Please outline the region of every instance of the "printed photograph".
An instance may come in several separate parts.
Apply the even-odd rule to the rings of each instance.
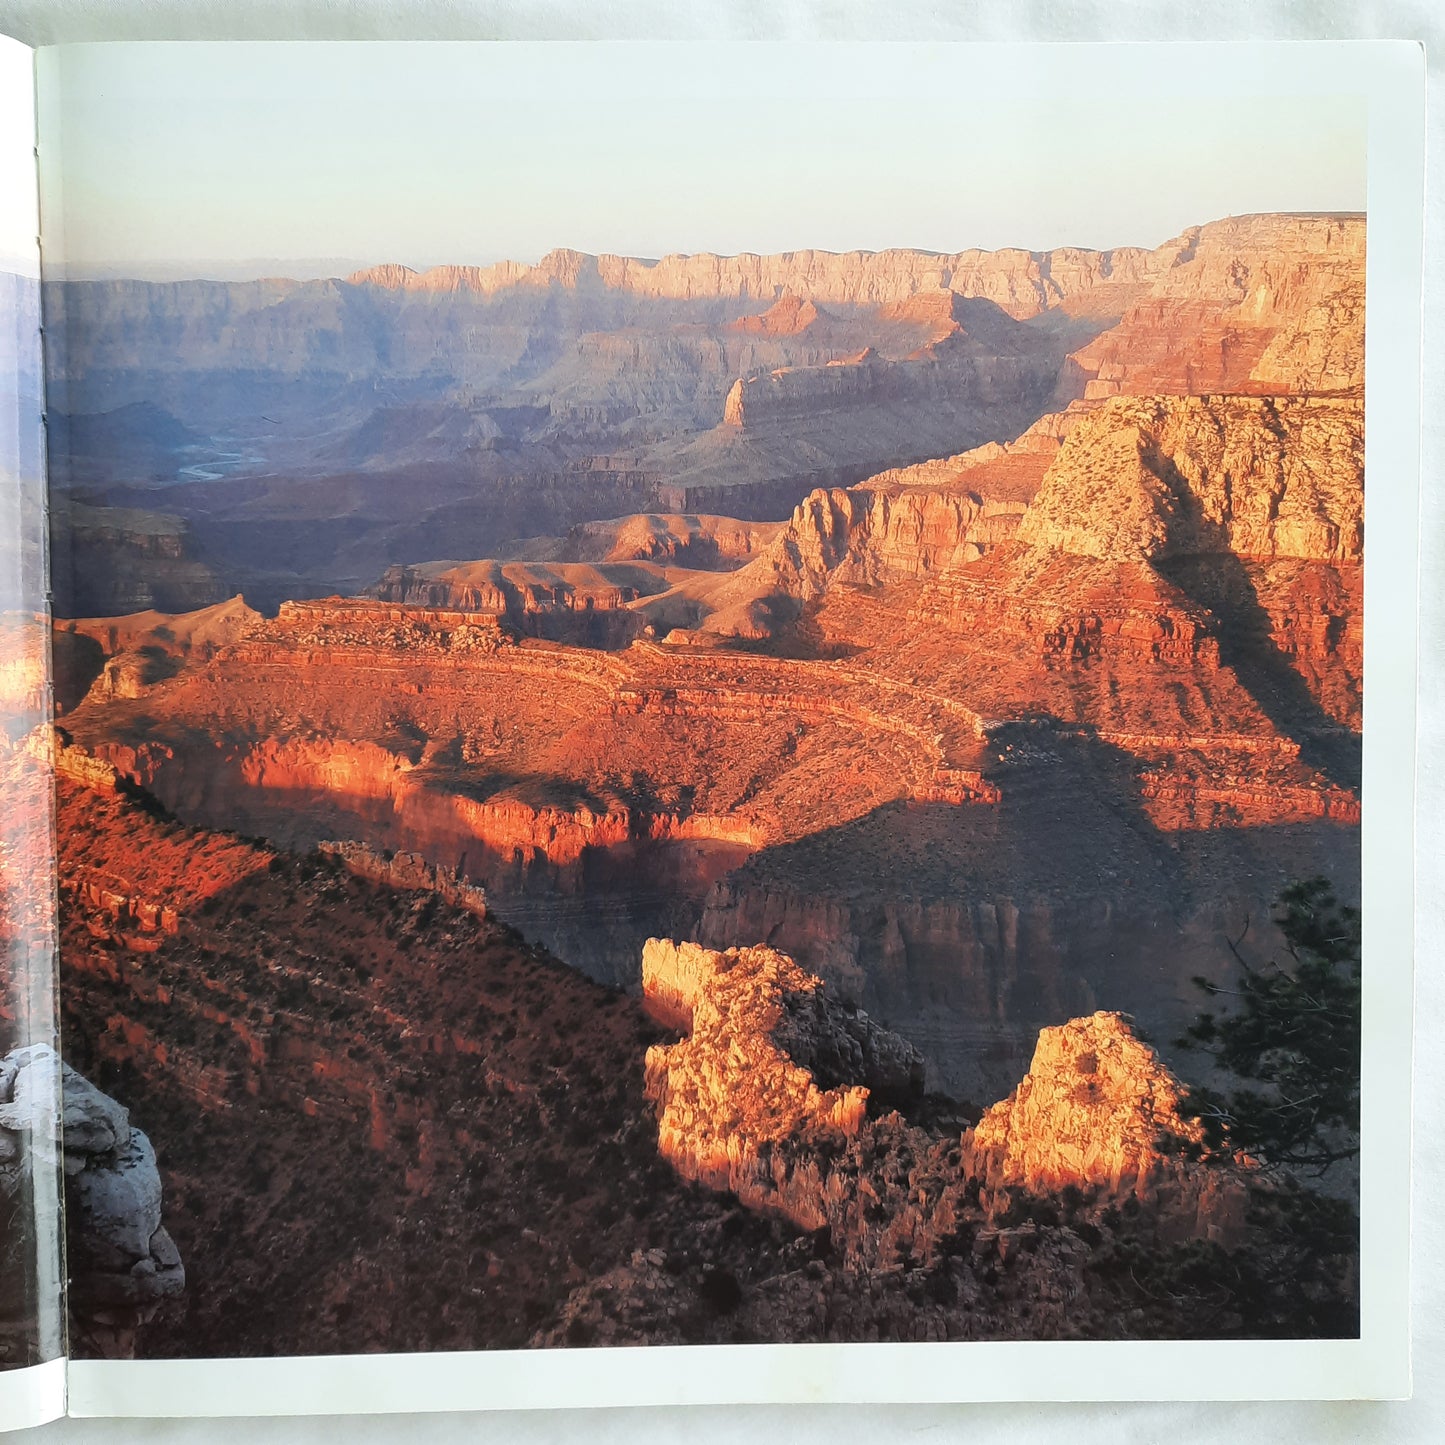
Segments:
[[[880,53],[874,80],[824,48],[759,47],[751,64],[650,47],[143,45],[62,48],[41,127],[54,724],[9,738],[6,800],[53,765],[59,891],[61,1047],[30,1066],[67,1072],[62,1149],[74,1356],[168,1358],[761,1342],[1356,1338],[1359,1332],[1360,956],[1366,131],[1364,106],[1335,95],[1176,96],[976,94]],[[1128,148],[1080,143],[1103,114]],[[0,1062],[0,1126],[23,1079]]]
[[[29,52],[0,40],[0,1372],[58,1358],[64,1353],[59,1246],[60,1058],[56,1048],[54,846],[50,825],[51,782],[43,760],[49,751],[48,622],[45,595],[45,483],[43,459],[41,309],[34,154],[34,95]]]

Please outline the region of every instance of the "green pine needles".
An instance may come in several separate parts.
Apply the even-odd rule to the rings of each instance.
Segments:
[[[1200,1120],[1209,1152],[1243,1153],[1318,1176],[1359,1154],[1360,1112],[1361,982],[1359,910],[1338,904],[1328,880],[1318,877],[1290,884],[1280,896],[1276,920],[1285,939],[1288,958],[1252,965],[1240,950],[1244,935],[1230,944],[1242,971],[1233,989],[1196,976],[1194,982],[1213,998],[1232,1000],[1227,1012],[1203,1011],[1178,1043],[1211,1055],[1219,1066],[1246,1083],[1226,1093],[1203,1087],[1190,1089],[1185,1108]]]

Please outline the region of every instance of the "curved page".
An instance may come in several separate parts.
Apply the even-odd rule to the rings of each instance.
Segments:
[[[49,623],[46,585],[39,259],[34,146],[33,55],[28,48],[0,38],[0,409],[0,793],[5,801],[0,809],[0,1372],[0,1425],[23,1425],[61,1412],[64,1378],[55,1368],[27,1369],[63,1355],[58,1178],[61,1080],[55,1021],[55,887],[49,740]]]

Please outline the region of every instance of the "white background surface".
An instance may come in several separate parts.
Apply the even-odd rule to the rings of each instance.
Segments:
[[[330,1440],[343,1433],[348,1442],[542,1442],[781,1441],[838,1445],[896,1439],[985,1442],[1211,1442],[1445,1441],[1445,1308],[1441,1288],[1445,1155],[1437,1122],[1445,1102],[1445,871],[1440,862],[1445,835],[1445,513],[1445,356],[1443,349],[1445,167],[1445,10],[1437,0],[1001,0],[948,4],[917,0],[872,5],[860,0],[628,0],[611,4],[574,0],[452,0],[32,0],[0,0],[0,31],[33,43],[110,38],[870,38],[1028,40],[1419,38],[1430,48],[1432,193],[1427,210],[1425,420],[1420,740],[1416,863],[1418,875],[1415,1236],[1414,1255],[1415,1400],[1392,1404],[1013,1406],[673,1409],[293,1420],[61,1422],[28,1436],[45,1445],[173,1442],[177,1445]],[[1106,116],[1080,117],[1083,144],[1129,146],[1128,135],[1109,135]]]

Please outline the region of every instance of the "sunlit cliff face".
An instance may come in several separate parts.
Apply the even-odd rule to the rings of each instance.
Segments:
[[[900,1137],[886,1139],[872,1121],[891,1105],[916,1105],[923,1091],[922,1058],[906,1041],[832,998],[824,985],[784,954],[765,947],[717,952],[654,938],[643,951],[643,994],[650,1011],[688,1033],[684,1041],[648,1050],[647,1089],[659,1112],[659,1150],[684,1176],[733,1193],[754,1208],[778,1212],[806,1230],[829,1229],[836,1245],[868,1264],[935,1257],[973,1209],[1003,1213],[1014,1190],[1047,1197],[1068,1190],[1100,1212],[1129,1198],[1155,1205],[1158,1228],[1177,1238],[1238,1239],[1243,1233],[1247,1167],[1238,1163],[1186,1164],[1173,1144],[1199,1143],[1199,1125],[1180,1116],[1181,1086],[1120,1015],[1100,1012],[1042,1032],[1026,1077],[1007,1099],[986,1109],[976,1125],[950,1141],[889,1121]],[[910,1161],[906,1172],[884,1167],[878,1156],[889,1150]]]
[[[1259,917],[1289,875],[1355,875],[1361,677],[1362,415],[1350,330],[1361,255],[1349,226],[1285,224],[1206,236],[1126,318],[1143,369],[1042,419],[1017,439],[881,473],[855,488],[816,488],[779,524],[645,513],[530,542],[528,558],[390,568],[367,600],[286,603],[272,620],[227,603],[187,621],[81,622],[68,634],[109,654],[91,683],[78,671],[65,728],[189,820],[257,832],[297,848],[338,836],[416,851],[483,884],[496,909],[597,977],[635,987],[641,943],[658,932],[727,947],[772,940],[919,1039],[935,1081],[978,1094],[1003,1085],[1049,1020],[1113,1004],[1168,1030],[1193,1004],[1187,977],[1225,966],[1224,935]],[[1157,368],[1219,345],[1229,359],[1231,394],[1189,394],[1191,367]],[[966,328],[969,314],[915,299],[889,322]],[[758,324],[803,323],[802,303]],[[1160,968],[1161,946],[1189,969]]]
[[[539,276],[370,274],[345,282],[414,341],[462,307],[479,327],[500,296],[548,363],[513,393],[490,395],[481,338],[462,420],[434,397],[346,421],[344,480],[296,453],[294,478],[209,479],[204,509],[178,485],[154,534],[205,542],[209,588],[260,577],[267,596],[56,623],[71,1015],[92,1058],[175,1109],[176,1189],[224,1233],[209,1168],[237,1198],[250,1186],[206,1153],[206,1130],[237,1108],[285,1115],[255,1188],[281,1220],[308,1149],[382,1170],[381,1214],[357,1213],[381,1255],[408,1252],[382,1214],[426,1216],[454,1270],[498,1307],[497,1343],[727,1337],[736,1328],[900,1328],[920,1301],[860,1304],[846,1283],[819,1314],[796,1231],[828,1232],[826,1278],[930,1270],[929,1337],[1021,1328],[995,1290],[1032,1299],[1036,1333],[1090,1316],[1086,1234],[1130,1201],[1155,1240],[1238,1242],[1243,1176],[1185,1167],[1157,1138],[1190,1139],[1163,1051],[1199,1006],[1193,976],[1223,977],[1243,927],[1267,951],[1271,902],[1287,879],[1325,873],[1347,897],[1358,879],[1363,560],[1362,222],[1271,216],[1201,228],[1160,253],[1040,258],[938,258],[925,284],[913,261],[813,257],[781,292],[745,292],[736,267],[639,270],[572,255]],[[326,1337],[392,1348],[359,1320],[375,1303],[373,1266],[323,1220],[307,1308]],[[142,521],[107,503],[82,519],[117,559],[108,607],[179,586],[186,545],[141,546]],[[1084,1212],[1021,1265],[1011,1219],[1021,1198],[1068,1194]],[[450,1293],[443,1319],[407,1319],[408,1338],[473,1341],[475,1313]],[[585,338],[541,346],[541,296],[587,317]],[[749,1248],[765,1251],[758,1296],[732,1299]],[[427,460],[437,447],[479,469],[454,487]],[[358,449],[375,445],[417,466],[415,488]],[[502,1221],[519,1209],[545,1219],[527,1240]],[[255,1222],[248,1246],[299,1254]],[[301,290],[272,319],[282,330],[307,312]],[[604,1218],[595,1259],[568,1252]],[[30,674],[0,667],[0,683],[24,694]],[[332,939],[313,918],[349,909]]]
[[[924,1094],[920,1053],[780,952],[763,946],[726,954],[657,939],[644,950],[642,1000],[596,986],[496,922],[455,877],[353,847],[299,859],[162,818],[101,763],[62,752],[58,759],[67,1044],[91,1074],[125,1090],[156,1143],[168,1227],[186,1261],[186,1291],[140,1331],[143,1354],[300,1353],[322,1341],[342,1350],[782,1339],[999,1338],[1188,1333],[1197,1300],[1121,1310],[1118,1284],[1090,1264],[1103,1241],[1154,1249],[1183,1238],[1234,1244],[1246,1163],[1189,1164],[1164,1150],[1162,1134],[1181,1130],[1174,1079],[1117,1015],[1098,1014],[1046,1032],[1016,1092],[982,1114]],[[1018,1221],[1022,1201],[1059,1190],[1052,1222]],[[398,1301],[393,1280],[404,1269],[412,1285]]]

